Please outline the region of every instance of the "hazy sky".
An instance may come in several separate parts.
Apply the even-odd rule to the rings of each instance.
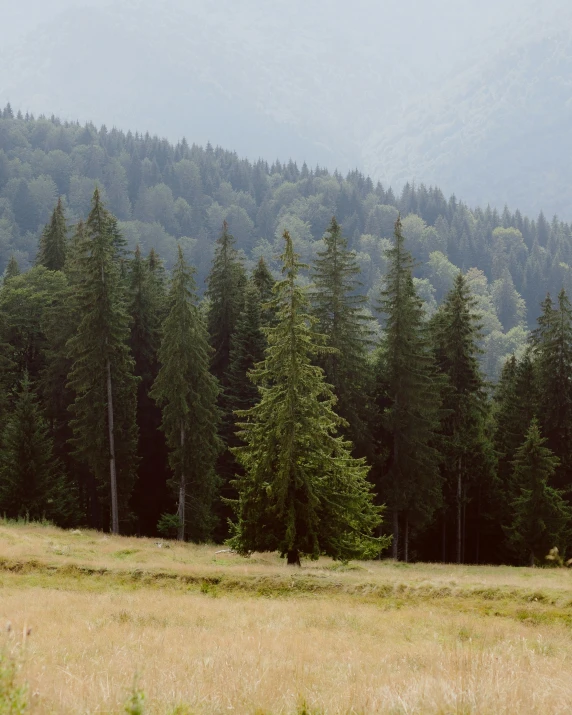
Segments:
[[[500,71],[510,74],[520,46],[572,26],[572,0],[0,0],[0,105],[9,100],[16,109],[156,133],[175,140],[184,135],[190,142],[219,144],[252,158],[306,161],[344,170],[356,166],[390,182],[409,172],[424,181],[415,171],[423,157],[409,165],[408,137],[400,138],[401,148],[388,175],[385,149],[377,156],[375,146],[393,147],[392,138],[414,113],[417,117],[412,139],[430,130],[427,136],[439,136],[448,120],[448,106],[455,110],[463,96],[464,78],[474,71],[466,91],[480,91],[477,78],[488,76],[498,54]],[[425,107],[441,109],[426,114],[440,119],[435,133],[424,118]],[[447,145],[442,152],[458,153],[458,146]],[[446,175],[431,174],[431,181]],[[457,111],[455,122],[464,121]],[[506,91],[501,81],[497,92]]]

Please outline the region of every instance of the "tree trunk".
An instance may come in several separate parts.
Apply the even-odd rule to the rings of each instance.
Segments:
[[[529,565],[530,567],[534,567],[535,563],[535,559],[534,552],[532,551],[530,552],[529,561]]]
[[[185,521],[186,491],[186,474],[183,466],[182,466],[179,490],[178,513],[179,522],[178,535],[178,540],[183,541],[185,540]],[[185,427],[181,424],[180,440],[181,452],[184,450],[185,438]],[[182,454],[181,463],[184,466],[184,459]]]
[[[408,518],[409,517],[405,516],[404,535],[404,561],[408,564],[409,556],[409,537]]]
[[[457,469],[457,532],[456,557],[457,564],[461,563],[462,526],[462,483],[461,464],[459,458]]]
[[[441,540],[442,538],[441,552],[442,550],[441,559],[444,564],[446,561],[446,516],[444,513],[443,517],[442,528]]]
[[[463,488],[463,496],[462,519],[462,539],[461,558],[461,562],[464,563],[466,562],[466,507],[467,503],[466,494],[466,485]]]
[[[475,563],[479,565],[480,555],[480,527],[481,505],[481,487],[480,483],[478,488],[477,505],[477,514],[476,535],[475,558]]]
[[[301,567],[300,557],[298,549],[292,549],[287,551],[287,565]]]
[[[110,465],[111,506],[112,525],[111,530],[113,534],[119,534],[118,497],[114,438],[114,422],[113,399],[112,388],[111,365],[109,358],[107,361],[107,391],[108,413],[108,427],[109,443]]]
[[[399,514],[396,508],[393,511],[393,530],[392,551],[392,555],[393,559],[398,560],[399,530]]]

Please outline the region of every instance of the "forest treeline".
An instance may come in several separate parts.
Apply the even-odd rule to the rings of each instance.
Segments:
[[[108,209],[117,217],[118,227],[132,252],[138,244],[146,254],[153,246],[170,270],[175,265],[179,243],[195,267],[198,292],[202,295],[222,221],[227,220],[249,271],[263,256],[273,276],[278,277],[283,231],[287,228],[304,262],[311,263],[323,247],[322,234],[332,215],[337,217],[359,264],[367,308],[377,319],[382,319],[377,300],[388,268],[386,253],[391,244],[395,220],[400,212],[403,232],[415,261],[414,280],[428,317],[433,314],[452,285],[460,268],[465,274],[483,318],[479,360],[489,380],[497,380],[508,355],[523,354],[546,292],[556,295],[562,286],[571,294],[572,236],[570,225],[555,218],[548,220],[542,213],[532,221],[517,210],[471,209],[453,197],[446,199],[438,188],[407,184],[399,195],[355,171],[346,176],[303,165],[246,161],[221,148],[190,146],[184,140],[175,145],[156,137],[45,118],[24,117],[7,106],[0,113],[0,271],[4,271],[12,253],[23,271],[34,263],[38,238],[59,195],[62,199],[71,225],[87,215],[96,184]]]
[[[40,235],[33,267],[22,273],[15,254],[9,259],[0,291],[0,512],[10,518],[48,519],[64,527],[86,526],[118,532],[228,542],[237,552],[278,551],[293,565],[303,556],[329,555],[337,559],[372,558],[389,552],[394,558],[471,562],[541,563],[554,546],[564,555],[572,534],[572,451],[572,309],[565,289],[543,298],[539,317],[520,357],[510,356],[495,387],[487,381],[481,365],[482,304],[468,273],[458,270],[435,311],[428,312],[414,275],[416,265],[398,215],[382,259],[386,268],[376,301],[381,326],[368,308],[359,258],[337,217],[330,217],[311,262],[305,264],[288,229],[283,228],[277,281],[262,255],[252,267],[246,260],[225,220],[218,232],[203,298],[198,294],[192,246],[181,240],[170,272],[155,249],[130,251],[118,221],[95,188],[85,218],[72,222],[60,198]]]

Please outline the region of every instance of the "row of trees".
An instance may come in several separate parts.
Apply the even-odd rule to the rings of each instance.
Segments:
[[[414,264],[397,218],[378,307],[384,326],[379,338],[361,290],[359,263],[335,218],[331,221],[312,267],[301,263],[288,230],[283,233],[282,278],[276,282],[262,258],[249,276],[226,223],[218,239],[204,301],[199,299],[193,273],[180,246],[172,274],[168,277],[156,252],[128,254],[115,217],[105,208],[96,189],[87,221],[77,223],[70,238],[61,200],[41,237],[36,266],[20,276],[16,260],[9,261],[0,295],[0,372],[5,396],[0,408],[4,429],[0,451],[0,509],[10,517],[49,518],[65,526],[84,524],[114,532],[163,533],[196,540],[227,539],[240,553],[276,549],[292,563],[324,552],[341,559],[376,556],[390,543],[394,558],[469,561],[541,560],[551,547],[566,548],[572,516],[565,492],[572,481],[572,460],[567,447],[572,429],[572,311],[563,290],[554,305],[548,297],[524,358],[509,360],[494,393],[484,379],[479,362],[480,319],[477,299],[462,272],[436,311],[429,319],[413,276]],[[380,522],[384,504],[390,518]]]

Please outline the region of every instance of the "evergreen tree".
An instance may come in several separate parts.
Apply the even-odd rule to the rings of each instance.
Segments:
[[[478,342],[481,337],[479,317],[475,310],[478,301],[472,296],[463,273],[458,273],[453,286],[432,321],[437,367],[446,380],[442,390],[443,417],[441,427],[444,486],[446,501],[446,511],[443,525],[445,529],[447,511],[455,513],[456,529],[456,563],[464,562],[465,522],[464,515],[470,478],[475,479],[486,461],[490,450],[483,427],[487,406],[484,380],[481,373],[478,359],[480,352]]]
[[[248,375],[256,364],[263,360],[266,341],[262,326],[260,295],[259,290],[253,279],[246,284],[244,308],[239,317],[231,343],[228,385],[229,404],[233,412],[237,410],[246,410],[254,406],[258,398],[258,390]]]
[[[66,261],[67,241],[67,228],[61,196],[52,214],[50,222],[45,227],[41,237],[38,255],[36,260],[37,264],[42,265],[51,270],[63,270]]]
[[[172,484],[178,492],[178,538],[184,541],[187,530],[195,540],[208,538],[213,526],[212,505],[217,485],[214,466],[221,447],[217,432],[219,417],[217,405],[218,387],[216,379],[209,372],[210,349],[206,330],[197,306],[196,290],[192,270],[187,266],[180,246],[168,297],[168,314],[163,327],[163,337],[159,352],[160,370],[151,392],[153,398],[162,409],[162,426],[170,452],[169,460],[173,476]]]
[[[375,556],[386,543],[370,536],[380,521],[380,509],[375,507],[366,478],[368,469],[363,460],[351,458],[351,444],[336,434],[343,421],[334,412],[335,396],[325,381],[322,369],[311,363],[325,347],[321,346],[308,311],[308,297],[296,281],[301,267],[289,234],[284,232],[285,250],[282,256],[284,279],[275,286],[274,307],[277,313],[277,326],[267,329],[268,344],[264,361],[258,364],[250,374],[259,388],[260,401],[249,410],[239,412],[241,430],[239,434],[244,444],[233,451],[246,473],[235,482],[240,496],[235,504],[237,519],[230,542],[239,553],[248,554],[254,551],[278,551],[291,564],[299,564],[302,553],[316,559],[321,553],[340,559]]]
[[[272,300],[272,291],[275,281],[263,257],[260,257],[255,269],[252,274],[252,279],[259,292],[262,303],[268,302]]]
[[[111,533],[119,533],[120,522],[128,519],[128,505],[133,485],[136,468],[137,425],[135,420],[136,406],[136,379],[133,373],[134,362],[129,349],[129,324],[110,226],[109,215],[101,203],[99,192],[95,189],[91,211],[86,224],[76,268],[82,278],[77,282],[75,299],[80,318],[77,333],[68,342],[68,352],[72,364],[68,379],[69,388],[74,392],[72,429],[76,458],[88,468],[105,504],[107,493],[110,497]]]
[[[546,436],[548,448],[561,460],[555,478],[557,487],[568,489],[572,484],[572,454],[569,448],[572,441],[572,310],[567,294],[563,290],[559,293],[556,306],[548,296],[542,305],[542,313],[538,321],[538,326],[532,336],[532,346],[538,378],[538,390],[539,400],[538,411],[542,433]]]
[[[510,542],[519,554],[528,559],[529,565],[533,566],[536,559],[547,555],[550,549],[555,546],[562,548],[570,534],[570,522],[572,518],[572,510],[563,499],[561,491],[549,485],[559,462],[558,458],[545,445],[546,439],[542,438],[537,420],[533,419],[524,441],[516,452],[513,468],[513,489],[517,495],[512,504],[512,521],[507,531]]]
[[[13,253],[11,255],[9,261],[5,270],[4,277],[4,282],[5,282],[17,276],[21,273],[18,263]]]
[[[326,345],[332,349],[321,357],[320,364],[338,399],[336,411],[349,424],[348,435],[355,445],[360,445],[360,452],[366,451],[366,445],[371,442],[367,396],[371,393],[370,370],[367,353],[372,341],[371,317],[364,312],[366,297],[357,293],[361,285],[357,279],[360,269],[354,252],[348,250],[347,242],[334,216],[323,238],[326,246],[324,251],[318,252],[312,275],[315,288],[313,294],[313,312],[317,319],[317,330],[326,337]]]
[[[235,240],[229,231],[225,220],[216,248],[211,270],[207,280],[208,285],[206,295],[209,300],[207,316],[207,323],[212,351],[211,371],[220,383],[220,389],[218,400],[221,416],[219,427],[219,435],[225,449],[221,450],[217,462],[216,469],[221,481],[221,495],[228,495],[232,493],[230,484],[236,469],[236,462],[228,448],[234,441],[235,419],[229,393],[231,346],[239,318],[244,306],[244,290],[246,282],[246,276],[243,264],[234,246]],[[217,503],[217,514],[218,526],[216,537],[222,539],[227,535],[226,526],[228,514],[222,503]]]
[[[517,449],[522,445],[532,420],[538,414],[538,395],[536,387],[537,377],[530,351],[527,351],[519,362],[513,355],[504,365],[500,380],[496,388],[495,401],[495,447],[498,454],[498,473],[501,489],[507,493],[512,472],[512,464]]]
[[[386,251],[388,269],[380,307],[386,317],[383,340],[378,363],[378,379],[382,420],[381,448],[387,452],[383,470],[382,483],[393,513],[393,558],[399,558],[399,535],[400,517],[404,522],[404,559],[408,559],[409,523],[423,525],[429,521],[442,500],[439,452],[435,446],[441,411],[440,386],[424,316],[423,304],[416,294],[412,273],[414,265],[412,256],[405,248],[400,218],[395,223],[394,246]]]
[[[243,307],[244,299],[243,293],[246,280],[246,276],[242,262],[234,246],[235,240],[228,230],[226,220],[223,225],[222,233],[218,239],[211,271],[207,279],[208,286],[206,294],[210,301],[208,313],[208,330],[213,351],[213,355],[211,367],[212,372],[222,385],[226,384],[227,372],[230,360],[230,349],[232,336],[236,328],[236,324]]]
[[[164,437],[159,431],[161,420],[161,412],[149,395],[159,370],[158,355],[161,338],[161,322],[163,318],[166,298],[159,259],[154,252],[145,261],[138,245],[129,266],[128,283],[128,304],[131,321],[130,349],[135,363],[134,371],[139,380],[137,388],[137,424],[139,428],[139,442],[138,453],[140,460],[134,498],[140,527],[144,533],[153,533],[164,506],[166,491],[167,452]]]
[[[71,526],[78,517],[76,492],[63,473],[62,464],[53,456],[53,445],[46,422],[41,411],[27,375],[25,375],[15,399],[14,408],[6,423],[0,455],[0,511],[12,518],[24,517],[33,520],[50,519],[62,526]]]

